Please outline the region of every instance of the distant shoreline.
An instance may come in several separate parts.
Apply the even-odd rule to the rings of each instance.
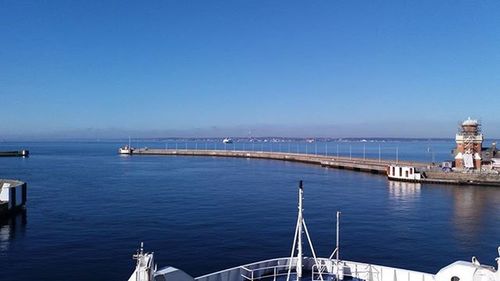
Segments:
[[[348,137],[344,138],[322,137],[230,137],[235,142],[306,142],[311,141],[316,142],[396,142],[432,141],[454,141],[454,138],[403,138],[361,137]],[[0,140],[0,143],[29,142],[121,142],[128,141],[128,137],[126,138],[61,138],[25,139],[6,139]],[[141,138],[132,138],[133,141],[161,142],[176,141],[195,141],[222,142],[225,136],[221,137],[163,137]],[[485,141],[495,141],[495,138],[489,138]]]

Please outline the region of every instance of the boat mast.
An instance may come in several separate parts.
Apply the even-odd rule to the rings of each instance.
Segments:
[[[339,233],[340,227],[340,216],[341,212],[339,211],[337,211],[336,216],[336,261],[338,265],[339,259],[339,250],[340,252],[339,245],[339,239],[340,231]]]
[[[297,252],[297,266],[296,264],[297,280],[299,281],[302,277],[302,261],[303,257],[302,240],[302,236],[303,230],[302,231],[303,220],[303,184],[302,179],[299,183],[299,189],[298,216],[298,220],[299,222],[297,226],[298,237]]]
[[[336,215],[336,246],[329,258],[329,260],[332,260],[335,255],[336,275],[336,280],[342,280],[343,278],[343,273],[340,267],[340,257],[339,259],[340,253],[339,255],[340,247],[340,216],[341,212],[337,210]]]
[[[297,250],[297,261],[296,265],[297,281],[302,277],[302,223],[303,219],[302,214],[303,209],[302,206],[303,188],[303,184],[302,179],[299,183],[298,201],[298,214],[296,227],[295,232],[290,258],[288,269],[287,277],[286,281],[290,281],[291,270],[293,265],[293,262],[295,254],[295,250]],[[298,241],[298,246],[297,244]]]
[[[340,230],[339,232],[340,224],[340,211],[337,211],[336,216],[336,267],[337,271],[336,274],[336,279],[339,280],[343,279],[344,278],[340,278],[339,271],[340,264],[339,263],[339,250],[340,252],[339,246]]]
[[[298,281],[300,281],[302,277],[303,258],[302,239],[303,231],[304,231],[317,268],[320,269],[320,264],[318,260],[308,231],[307,226],[303,217],[303,183],[302,179],[299,183],[298,202],[298,215],[297,222],[293,244],[288,269],[287,277],[286,281],[290,281],[291,270],[292,268],[295,255],[295,250],[297,250],[296,264],[295,269]],[[323,278],[321,272],[319,272],[319,277],[321,281],[323,281]]]

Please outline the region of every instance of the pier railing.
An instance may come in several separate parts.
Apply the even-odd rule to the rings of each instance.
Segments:
[[[389,160],[394,162],[398,162],[404,159],[400,159],[400,147],[396,145],[388,146],[386,144],[367,142],[346,142],[330,143],[326,142],[322,143],[314,142],[310,143],[292,142],[269,142],[236,142],[230,143],[208,142],[183,142],[165,143],[165,149],[179,150],[234,151],[272,152],[314,155],[321,156],[341,157],[352,159],[369,159],[381,161],[385,161]]]

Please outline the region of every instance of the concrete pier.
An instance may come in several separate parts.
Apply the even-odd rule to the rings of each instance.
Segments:
[[[448,184],[463,185],[472,185],[495,186],[500,186],[500,173],[471,171],[467,172],[445,172],[437,170],[428,170],[424,172],[425,176],[426,177],[419,182],[432,183]]]
[[[312,164],[341,169],[346,169],[379,174],[386,174],[387,167],[391,164],[396,164],[395,160],[371,159],[329,156],[310,154],[276,152],[254,151],[249,151],[209,150],[175,149],[159,149],[142,148],[133,150],[132,155],[164,155],[197,156],[226,157],[249,158],[265,159],[298,162]],[[416,162],[398,161],[397,164],[412,166],[418,168],[424,168],[430,164]]]
[[[276,160],[305,163],[340,169],[346,169],[383,175],[387,175],[387,170],[390,165],[405,166],[414,168],[422,173],[423,177],[418,180],[410,180],[414,182],[463,185],[477,185],[500,186],[500,173],[471,172],[458,171],[450,172],[443,172],[440,167],[431,165],[430,163],[376,159],[362,158],[340,157],[311,154],[275,152],[257,151],[221,150],[173,149],[161,149],[141,148],[132,150],[132,155],[198,156],[213,157],[225,157],[248,158]]]

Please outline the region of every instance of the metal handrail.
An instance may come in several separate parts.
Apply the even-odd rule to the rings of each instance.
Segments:
[[[353,261],[339,260],[339,264],[346,266],[342,274],[347,277],[352,277],[362,279],[368,281],[431,281],[434,279],[432,274],[399,268],[395,268],[378,265],[362,263]],[[241,280],[250,281],[260,280],[264,278],[274,277],[274,281],[276,281],[276,278],[288,274],[283,270],[291,264],[292,268],[296,268],[296,260],[284,257],[280,258],[266,260],[227,269],[195,278],[196,281],[208,281],[210,277],[227,272],[232,272],[240,270]],[[336,259],[318,258],[320,270],[329,276],[335,276],[335,272],[334,267]],[[310,270],[317,274],[319,267],[315,264],[311,264]],[[397,280],[393,279],[395,271],[397,274]],[[263,272],[268,269],[270,272]],[[275,264],[270,266],[270,264]]]
[[[332,262],[330,266],[332,270],[328,271],[328,264],[326,264],[326,260],[321,260],[322,264],[320,264],[320,269],[315,263],[311,268],[312,281],[317,279],[314,279],[315,274],[319,275],[324,274],[335,276],[337,272],[334,271],[334,266],[344,266],[342,261],[330,260]],[[377,276],[377,280],[380,273],[377,268],[374,267],[370,264],[363,264],[364,269],[360,270],[358,267],[358,264],[354,264],[355,268],[354,274],[350,273],[345,273],[343,270],[341,275],[355,278],[359,278],[363,274],[372,274]]]
[[[251,281],[258,280],[271,277],[274,277],[273,280],[276,280],[276,277],[286,275],[287,273],[285,272],[281,273],[277,270],[281,269],[285,269],[289,267],[289,264],[281,264],[283,265],[277,264],[279,265],[271,266],[261,267],[254,269],[250,269],[244,266],[239,267],[251,274],[251,278],[243,274],[240,275],[245,279]],[[264,271],[270,269],[274,270],[272,274],[264,275],[260,275],[257,277],[255,277],[255,272]]]
[[[281,265],[269,266],[252,269],[245,266],[240,266],[241,269],[245,271],[251,275],[250,277],[244,274],[240,275],[246,280],[251,281],[260,280],[266,278],[272,277],[275,281],[277,276],[283,276],[287,274],[286,272],[280,272],[279,270],[288,268],[289,264],[283,264]],[[311,270],[312,280],[316,280],[314,275],[325,274],[331,276],[336,276],[334,270],[334,266],[342,266],[343,261],[339,261],[328,259],[319,259],[319,269],[317,264],[312,264]],[[349,273],[343,272],[343,275],[346,276],[358,278],[362,275],[367,274],[371,274],[373,279],[372,281],[377,280],[381,280],[381,273],[377,268],[370,264],[359,264],[355,262],[351,262],[355,268],[354,272]],[[269,274],[260,275],[256,276],[255,272],[256,273],[271,269],[274,271]],[[410,271],[402,269],[396,269],[398,270],[402,270],[406,272]],[[328,270],[328,266],[332,266],[330,270]],[[327,262],[331,262],[331,264],[327,264]],[[369,279],[368,275],[366,279]]]
[[[283,272],[279,273],[275,271],[274,270],[273,274],[264,275],[256,277],[255,276],[249,277],[244,275],[240,275],[245,279],[251,281],[264,279],[266,278],[273,277],[273,280],[276,280],[276,277],[282,276],[286,276],[288,274],[287,272]]]
[[[398,281],[397,276],[405,275],[406,279],[398,279],[401,280],[411,281],[414,280],[423,281],[430,277],[434,280],[431,274],[398,268],[394,268],[382,266],[348,261],[339,261],[339,263],[335,263],[335,260],[330,260],[332,261],[330,270],[331,271],[326,273],[335,277],[334,266],[346,266],[351,270],[347,271],[342,270],[342,275],[354,278],[370,281],[376,281],[391,280]],[[318,269],[316,265],[311,266],[312,274],[312,278],[314,281],[314,274],[321,274],[326,270],[328,271],[328,264],[324,264],[324,262],[329,260],[322,259],[321,268]],[[389,274],[384,277],[383,272],[388,272]],[[362,276],[366,274],[366,277]],[[393,278],[389,277],[393,275]]]

